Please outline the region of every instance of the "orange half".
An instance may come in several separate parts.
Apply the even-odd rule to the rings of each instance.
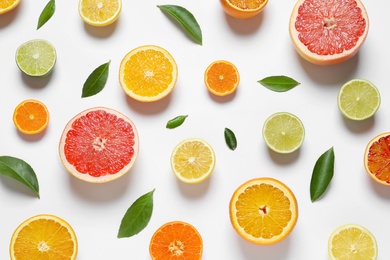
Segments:
[[[47,127],[49,120],[49,113],[47,108],[44,103],[40,101],[32,99],[28,99],[23,101],[15,108],[13,116],[13,121],[17,129],[21,132],[25,134],[37,134],[43,131]]]
[[[152,45],[138,47],[127,53],[120,64],[119,79],[121,87],[127,95],[136,100],[144,102],[150,102],[159,100],[170,94],[176,84],[178,72],[177,64],[172,56],[168,51],[161,47]]]
[[[12,10],[18,6],[21,0],[4,0],[0,1],[0,14],[3,14],[8,12]]]
[[[204,74],[204,78],[205,84],[208,90],[212,93],[218,96],[225,96],[230,94],[234,92],[237,88],[240,80],[240,76],[238,71],[235,65],[230,62],[223,60],[218,60],[211,63],[207,68]]]
[[[221,5],[224,11],[229,15],[236,18],[250,18],[255,16],[261,12],[267,4],[269,0],[220,0]]]
[[[264,245],[270,245],[281,241],[289,235],[295,226],[298,216],[298,210],[297,201],[292,191],[284,183],[272,178],[258,178],[247,181],[243,184],[234,192],[230,202],[230,219],[234,228],[239,235],[246,240],[255,244]]]

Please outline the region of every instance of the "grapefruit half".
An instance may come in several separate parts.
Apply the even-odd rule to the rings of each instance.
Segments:
[[[82,180],[93,183],[102,183],[114,180],[126,174],[132,167],[137,159],[139,148],[139,138],[138,133],[134,124],[128,117],[117,111],[109,108],[101,107],[96,107],[85,110],[74,117],[68,122],[63,131],[59,145],[59,152],[61,161],[70,174]]]
[[[360,0],[298,0],[291,14],[289,28],[290,35],[296,50],[303,58],[312,63],[320,65],[328,65],[337,64],[347,60],[355,55],[365,40],[368,33],[369,25],[369,19],[365,8]]]

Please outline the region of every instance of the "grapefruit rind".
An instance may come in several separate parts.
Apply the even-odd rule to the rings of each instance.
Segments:
[[[261,245],[272,245],[277,243],[283,240],[291,233],[295,226],[297,222],[298,216],[298,205],[297,200],[290,188],[280,181],[273,178],[267,177],[262,177],[249,180],[242,184],[237,188],[233,194],[229,204],[229,214],[231,223],[236,232],[245,240],[254,244]],[[277,188],[283,192],[285,196],[289,198],[290,204],[291,218],[288,224],[280,235],[267,239],[260,237],[255,237],[252,235],[247,233],[244,228],[239,225],[237,214],[237,210],[235,204],[238,200],[239,196],[249,187],[261,184],[268,184],[273,186]]]
[[[138,101],[143,102],[152,102],[160,100],[167,96],[171,93],[175,86],[177,81],[178,75],[178,68],[175,60],[171,54],[165,49],[159,46],[153,45],[144,45],[135,48],[126,54],[122,60],[120,64],[119,75],[119,81],[122,88],[125,93],[130,97]],[[125,79],[126,75],[128,77],[125,73],[126,64],[132,56],[139,52],[148,50],[154,50],[160,52],[164,55],[166,59],[168,59],[172,66],[173,71],[172,72],[172,81],[166,89],[162,92],[157,95],[153,96],[142,96],[135,93],[126,85]]]
[[[69,233],[74,244],[74,250],[72,255],[70,259],[68,260],[75,260],[77,256],[78,252],[78,241],[75,232],[72,227],[68,222],[61,218],[57,216],[49,214],[38,214],[23,221],[15,230],[11,238],[10,244],[10,248],[9,248],[11,260],[16,260],[14,248],[15,243],[18,238],[18,235],[22,229],[31,223],[31,222],[43,219],[52,220],[59,223],[68,230]]]
[[[390,132],[385,132],[378,135],[371,139],[369,143],[367,144],[364,155],[364,166],[367,173],[374,181],[378,183],[386,186],[390,186],[390,180],[388,181],[379,180],[376,176],[374,172],[373,174],[369,168],[368,161],[368,157],[370,149],[374,143],[378,141],[380,139],[387,136],[390,136]],[[390,155],[389,158],[387,158],[390,164]]]
[[[263,2],[258,8],[254,9],[242,9],[232,4],[231,4],[229,0],[220,0],[220,3],[225,13],[232,17],[242,19],[246,19],[251,18],[257,15],[264,9],[268,2],[268,0],[264,0]]]
[[[136,127],[132,121],[128,117],[121,113],[113,109],[105,107],[95,107],[84,110],[75,116],[69,121],[64,129],[60,140],[59,147],[59,152],[61,161],[63,165],[71,175],[81,180],[92,183],[103,183],[115,180],[129,172],[135,163],[137,159],[139,151],[139,138],[138,133]],[[129,164],[128,164],[118,172],[114,174],[108,174],[103,176],[97,177],[90,176],[89,174],[83,174],[78,171],[75,166],[69,163],[66,158],[65,153],[65,146],[67,135],[67,133],[72,127],[73,122],[83,116],[92,111],[96,111],[97,110],[103,110],[107,112],[115,115],[119,118],[123,119],[131,125],[134,133],[134,144],[133,148],[134,150],[134,154]]]
[[[302,58],[314,64],[319,65],[333,65],[341,63],[353,57],[359,50],[361,46],[364,42],[367,36],[369,28],[369,21],[368,16],[366,10],[364,6],[360,0],[355,0],[358,6],[362,12],[362,16],[366,19],[366,24],[364,32],[362,36],[360,36],[354,47],[339,54],[327,55],[319,55],[310,51],[299,39],[298,35],[299,35],[298,31],[295,28],[295,23],[298,13],[299,8],[305,0],[298,0],[295,5],[290,17],[289,32],[295,48],[296,50]]]

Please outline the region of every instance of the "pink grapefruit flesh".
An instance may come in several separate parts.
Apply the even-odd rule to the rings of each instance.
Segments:
[[[65,168],[74,176],[85,181],[95,183],[101,183],[110,181],[121,177],[131,169],[137,159],[139,147],[139,140],[137,131],[135,125],[128,117],[117,111],[109,108],[100,107],[96,107],[85,110],[74,117],[69,121],[64,130],[61,137],[59,147],[59,152],[61,160]]]
[[[296,50],[303,58],[315,64],[324,65],[338,64],[349,59],[355,55],[365,40],[369,29],[369,22],[366,10],[360,0],[298,0],[294,8],[290,18],[290,34]]]

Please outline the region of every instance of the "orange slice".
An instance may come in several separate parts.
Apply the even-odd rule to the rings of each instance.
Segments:
[[[387,132],[380,134],[373,138],[367,145],[365,150],[364,159],[364,164],[366,171],[369,175],[371,177],[377,182],[381,184],[390,186],[390,132]]]
[[[208,90],[212,93],[218,96],[225,96],[230,94],[234,92],[239,84],[240,76],[238,71],[235,65],[230,62],[223,60],[215,61],[208,66],[204,74],[204,78],[205,84]]]
[[[4,0],[0,1],[0,14],[3,14],[8,12],[12,10],[18,6],[21,0]]]
[[[298,216],[298,208],[296,199],[292,191],[284,183],[272,178],[256,178],[248,181],[241,185],[234,193],[230,202],[230,219],[233,226],[237,233],[246,240],[255,244],[264,245],[274,244],[281,241],[288,236],[295,226]]]
[[[169,260],[173,259],[178,260],[199,260],[202,258],[203,244],[201,236],[195,227],[188,223],[180,221],[172,221],[161,226],[153,235],[151,239],[149,249],[151,258],[154,260]]]
[[[10,256],[11,260],[37,259],[58,260],[72,260],[76,259],[78,248],[78,242],[74,231],[70,225],[64,220],[54,215],[40,214],[26,220],[17,227],[12,236],[10,244]]]
[[[220,2],[224,11],[229,15],[236,18],[250,18],[255,16],[261,12],[267,4],[269,0],[220,0]]]
[[[169,52],[161,47],[152,45],[138,47],[127,53],[120,64],[119,79],[122,88],[128,96],[136,100],[144,102],[150,102],[160,100],[169,94],[173,89],[177,80],[178,69],[175,60]]]
[[[19,131],[25,134],[36,134],[41,132],[47,127],[49,120],[49,113],[47,107],[41,102],[37,100],[32,99],[28,99],[23,101],[15,108],[13,116],[13,120],[16,127]]]
[[[109,25],[115,22],[118,18],[121,12],[122,6],[122,0],[79,0],[79,13],[84,22],[93,26],[101,27]]]

